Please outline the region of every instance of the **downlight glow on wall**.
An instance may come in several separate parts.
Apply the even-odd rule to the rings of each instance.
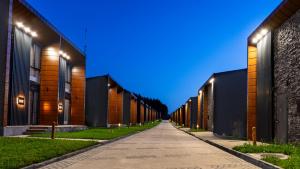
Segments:
[[[258,32],[255,37],[252,39],[252,43],[255,44],[260,40],[268,33],[268,29],[262,29],[259,34]]]
[[[38,34],[34,31],[32,31],[30,27],[26,26],[21,22],[16,22],[16,26],[20,29],[22,29],[24,31],[28,34],[32,36],[33,37],[38,37]]]

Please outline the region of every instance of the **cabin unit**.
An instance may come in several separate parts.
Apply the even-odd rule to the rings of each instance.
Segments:
[[[127,118],[123,116],[124,105],[128,112],[128,105],[127,105],[122,102],[128,102],[128,99],[123,99],[124,93],[128,98],[128,92],[125,92],[123,88],[115,81],[109,75],[99,76],[88,78],[86,80],[86,122],[88,126],[97,127],[107,127],[125,124],[127,122],[123,120]]]
[[[200,120],[199,127],[211,131],[218,135],[222,136],[226,136],[238,138],[246,138],[246,125],[247,89],[247,69],[243,69],[241,70],[237,70],[213,74],[199,90],[198,93],[199,103],[197,100],[199,106],[198,107],[197,117],[201,119],[197,119],[198,123]]]
[[[2,0],[0,3],[1,16],[0,17],[1,32],[0,47],[0,62],[1,66],[0,71],[2,75],[0,81],[0,131],[1,135],[15,135],[22,134],[33,125],[50,125],[54,123],[58,125],[85,125],[85,55],[54,27],[25,1],[17,0]]]
[[[300,76],[300,53],[299,49],[300,29],[300,0],[284,0],[254,31],[248,38],[248,79],[247,118],[247,135],[248,139],[252,139],[252,128],[256,126],[257,135],[257,139],[261,141],[274,141],[283,143],[292,142],[299,142],[300,138]]]

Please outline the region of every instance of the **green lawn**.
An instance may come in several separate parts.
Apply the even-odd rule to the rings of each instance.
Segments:
[[[161,122],[159,121],[155,121],[157,122],[149,123],[144,124],[146,125],[138,126],[114,128],[111,129],[107,128],[93,128],[81,131],[71,132],[59,132],[55,133],[55,137],[60,138],[65,138],[84,139],[91,139],[108,140],[134,133],[138,132],[139,131],[143,131],[143,130],[151,128],[159,124]],[[46,133],[42,134],[36,134],[30,136],[34,137],[50,137],[50,133]]]
[[[10,138],[0,137],[0,168],[6,169],[10,169],[19,168],[35,163],[41,162],[70,152],[90,146],[96,144],[96,142],[88,141],[80,141],[58,140],[43,139],[23,138]]]
[[[189,130],[191,131],[189,132],[204,132],[208,130],[203,129],[197,129],[193,128]]]
[[[289,159],[285,160],[281,160],[275,157],[271,156],[265,157],[267,158],[263,158],[263,160],[268,162],[286,169],[299,169],[300,167],[300,146],[293,145],[289,144],[283,145],[272,144],[268,145],[263,145],[255,146],[248,144],[244,144],[246,145],[234,147],[233,149],[239,151],[243,153],[282,153],[290,156]]]

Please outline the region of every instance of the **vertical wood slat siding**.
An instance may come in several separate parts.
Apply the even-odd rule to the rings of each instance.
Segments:
[[[58,113],[57,108],[58,100],[57,102],[58,96],[58,83],[59,77],[58,79],[59,71],[59,57],[53,52],[48,48],[45,48],[42,52],[41,61],[40,82],[40,124],[44,125],[48,125],[52,124],[53,121],[57,122]]]
[[[207,124],[208,126],[208,91],[206,90],[202,93],[204,93],[204,96],[203,103],[204,101],[203,105],[204,103],[203,112],[203,127],[206,131],[208,128]]]
[[[144,123],[144,117],[145,119],[144,112],[144,105],[142,104],[140,104],[140,122],[143,123]]]
[[[257,61],[257,48],[252,46],[249,46],[248,49],[248,82],[247,105],[247,137],[248,139],[252,139],[252,127],[255,127],[256,125],[256,97],[257,93],[256,84],[256,77],[257,69],[256,71]]]
[[[195,125],[199,125],[200,128],[202,126],[201,117],[201,97],[202,93],[198,93],[197,106],[197,111],[196,122],[197,124]]]
[[[117,124],[122,123],[122,97],[123,93],[122,92],[118,93],[117,88],[111,88],[109,91],[109,104],[108,119],[108,123],[111,124]]]
[[[132,98],[130,104],[130,121],[132,124],[136,124],[137,122],[137,101],[136,100]]]
[[[74,125],[84,125],[85,123],[85,67],[73,67],[72,71],[71,88],[71,124]]]

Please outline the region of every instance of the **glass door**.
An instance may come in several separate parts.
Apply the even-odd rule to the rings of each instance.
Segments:
[[[65,125],[69,124],[70,120],[70,100],[69,99],[65,99],[64,110],[64,125]]]
[[[38,123],[38,117],[39,105],[38,100],[39,94],[38,92],[34,90],[30,90],[29,95],[29,103],[28,120],[28,124],[31,125],[37,125]]]

